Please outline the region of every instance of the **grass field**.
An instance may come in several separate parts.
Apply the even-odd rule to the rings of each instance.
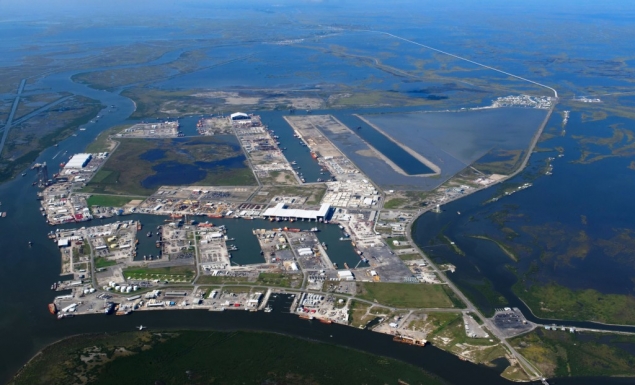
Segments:
[[[405,198],[393,198],[385,202],[383,207],[386,209],[394,209],[402,206],[409,201]]]
[[[349,324],[354,327],[363,327],[375,317],[371,315],[367,315],[367,311],[372,305],[352,300],[349,309]]]
[[[196,284],[254,284],[253,282],[249,282],[247,277],[230,277],[218,276],[204,275],[200,275],[196,281]]]
[[[112,266],[117,264],[117,262],[113,260],[109,260],[103,257],[96,257],[94,261],[95,269],[106,268],[104,267]]]
[[[113,146],[116,144],[110,140],[110,136],[123,130],[127,128],[131,127],[131,125],[119,125],[108,129],[101,132],[94,141],[87,145],[84,152],[92,153],[107,152],[111,152]]]
[[[195,277],[195,272],[193,266],[172,266],[174,267],[152,268],[128,268],[123,270],[123,274],[126,279],[130,278],[135,279],[146,279],[150,280],[154,279],[165,280],[175,282],[191,281]]]
[[[296,275],[292,276],[287,274],[269,273],[261,273],[256,281],[256,284],[269,286],[288,287],[297,287],[301,284],[302,280],[302,275]]]
[[[92,195],[87,199],[87,203],[89,207],[93,206],[114,207],[122,207],[128,203],[135,198],[129,197],[116,196],[102,195]]]
[[[606,335],[600,334],[572,334],[567,331],[549,331],[542,329],[537,329],[529,333],[515,338],[510,341],[515,348],[547,376],[565,377],[570,376],[635,376],[635,337],[631,336]]]
[[[246,160],[235,137],[228,136],[164,139],[118,139],[119,145],[102,167],[82,191],[87,193],[149,196],[161,185],[187,185],[197,183],[204,185],[255,185],[256,181],[251,170],[247,167]]]
[[[398,255],[400,259],[404,261],[408,261],[422,259],[422,256],[418,254],[405,254],[401,255]]]
[[[418,284],[384,283],[365,283],[363,282],[358,284],[359,298],[377,302],[387,306],[402,308],[449,308],[454,307],[453,302],[446,293],[442,285]]]
[[[414,366],[398,361],[336,346],[267,333],[243,332],[179,331],[166,333],[132,332],[72,337],[48,347],[25,367],[18,377],[9,382],[10,385],[56,385],[77,383],[77,378],[89,377],[92,384],[100,385],[107,384],[168,384],[172,385],[187,384],[257,384],[314,385],[355,384],[382,385],[386,384],[435,385],[442,383],[439,379]],[[88,362],[82,361],[81,356],[91,358]]]

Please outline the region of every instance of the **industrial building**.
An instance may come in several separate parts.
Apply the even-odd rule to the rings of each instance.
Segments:
[[[338,270],[337,275],[338,273],[338,278],[341,280],[351,281],[355,279],[354,276],[354,274],[349,270]]]
[[[83,168],[89,163],[92,158],[92,154],[86,153],[79,153],[81,154],[76,154],[72,156],[70,160],[66,163],[65,168],[70,168],[79,169]]]
[[[232,121],[245,120],[251,120],[251,117],[247,114],[241,112],[237,112],[230,115]]]
[[[331,206],[328,204],[322,204],[318,210],[291,209],[287,209],[285,203],[278,203],[276,206],[266,209],[262,215],[269,218],[281,218],[300,219],[315,220],[315,221],[327,219]]]

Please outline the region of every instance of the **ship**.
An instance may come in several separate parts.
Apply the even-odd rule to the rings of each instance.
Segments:
[[[126,315],[130,314],[130,311],[128,310],[117,310],[115,314],[118,316]]]
[[[211,218],[222,218],[225,217],[221,214],[209,214],[208,217]]]
[[[137,222],[137,231],[141,230],[142,226],[141,222]]]
[[[333,321],[329,319],[320,319],[321,324],[322,323],[329,324],[333,323]]]
[[[313,320],[314,317],[310,315],[302,314],[300,314],[299,317],[300,319]]]
[[[55,304],[56,303],[50,303],[48,306],[49,312],[54,315],[55,314],[57,313],[57,308]]]
[[[313,159],[317,159],[318,157],[318,156],[315,152],[311,152],[311,156]]]
[[[411,337],[403,336],[399,334],[398,334],[394,336],[393,341],[422,347],[426,345],[427,344],[427,340],[423,339],[419,340]]]

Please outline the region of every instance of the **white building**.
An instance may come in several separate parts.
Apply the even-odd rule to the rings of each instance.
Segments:
[[[318,210],[291,209],[287,209],[285,203],[278,203],[276,206],[266,209],[262,215],[265,217],[274,217],[299,219],[318,220],[323,220],[327,215],[330,209],[330,204],[322,204]]]
[[[355,279],[353,273],[349,270],[339,270],[338,272],[338,276],[340,280],[344,280],[351,281]]]
[[[243,120],[251,120],[251,117],[248,115],[244,113],[241,112],[237,112],[230,115],[232,121]]]
[[[84,153],[79,153],[81,154],[76,154],[72,156],[70,160],[66,163],[65,168],[79,169],[83,168],[89,163],[92,158],[92,154]]]

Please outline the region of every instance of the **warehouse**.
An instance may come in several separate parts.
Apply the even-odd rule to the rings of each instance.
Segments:
[[[264,217],[275,218],[287,218],[298,219],[317,220],[315,221],[327,219],[327,216],[330,210],[330,204],[322,204],[318,210],[290,209],[286,209],[285,203],[278,203],[275,207],[269,208],[262,214]]]
[[[72,156],[70,160],[66,163],[65,168],[69,168],[78,169],[84,168],[90,161],[92,158],[92,154],[84,153],[79,153],[81,154],[76,154]]]
[[[237,112],[230,115],[232,121],[245,120],[251,120],[251,117],[248,115],[244,113],[241,112]]]

